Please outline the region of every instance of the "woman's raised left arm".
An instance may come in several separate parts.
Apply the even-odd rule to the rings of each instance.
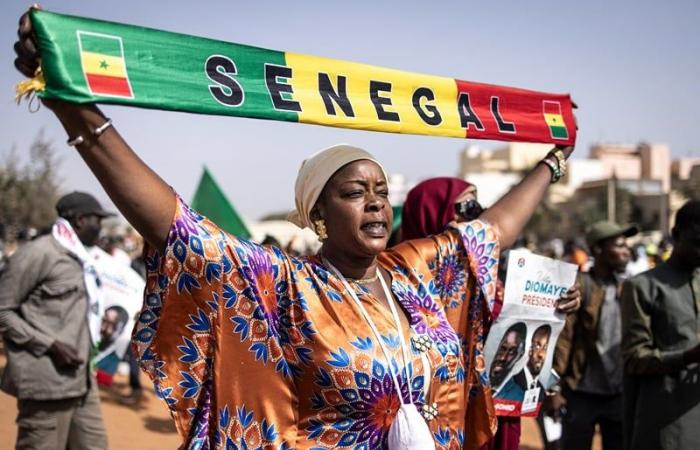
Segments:
[[[551,170],[545,163],[540,163],[514,187],[493,205],[481,214],[480,218],[484,219],[497,227],[499,231],[499,242],[502,250],[513,244],[543,198],[546,191],[551,182],[552,176]],[[567,159],[573,151],[573,146],[559,148]]]

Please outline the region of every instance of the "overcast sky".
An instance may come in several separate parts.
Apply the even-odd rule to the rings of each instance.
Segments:
[[[700,73],[700,1],[505,1],[501,2],[453,1],[379,1],[325,2],[149,1],[121,0],[117,2],[73,0],[41,2],[46,10],[139,25],[280,50],[354,61],[409,71],[553,92],[570,92],[579,105],[578,158],[587,155],[589,145],[598,142],[633,143],[644,141],[670,144],[674,157],[700,155],[700,146],[693,134],[699,129]],[[251,221],[270,211],[292,208],[294,176],[303,157],[340,141],[365,147],[385,163],[388,173],[402,173],[412,179],[456,174],[459,150],[470,144],[493,146],[493,142],[366,132],[299,124],[111,107],[103,108],[136,151],[188,201],[206,164],[241,214]],[[105,201],[107,197],[73,150],[64,146],[66,135],[47,109],[31,115],[25,105],[18,107],[13,102],[13,85],[22,78],[13,68],[16,21],[30,2],[5,0],[0,8],[0,85],[6,94],[0,96],[0,153],[14,146],[24,152],[41,127],[59,150],[64,190],[89,190]]]

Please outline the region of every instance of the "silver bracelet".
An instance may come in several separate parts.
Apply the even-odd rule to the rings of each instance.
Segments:
[[[112,126],[112,119],[108,118],[107,118],[106,122],[102,125],[94,130],[92,134],[97,137],[98,137],[104,133],[108,128]]]
[[[84,143],[84,139],[83,136],[79,135],[76,138],[67,140],[67,145],[70,146],[75,147]]]
[[[106,130],[112,126],[112,120],[109,118],[107,118],[106,122],[100,126],[95,129],[92,133],[93,136],[98,137],[103,134]],[[75,147],[84,143],[85,141],[82,135],[79,135],[73,139],[69,139],[66,144],[69,146]]]

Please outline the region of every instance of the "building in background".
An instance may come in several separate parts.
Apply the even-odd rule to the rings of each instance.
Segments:
[[[672,177],[672,189],[679,192],[688,197],[697,199],[700,198],[700,157],[690,157],[673,161],[671,169]]]
[[[544,157],[551,150],[552,146],[548,144],[516,143],[509,143],[501,147],[491,150],[480,148],[474,145],[468,147],[460,153],[460,171],[458,176],[476,185],[479,190],[479,201],[486,206],[491,205],[501,197]],[[599,180],[607,177],[603,163],[596,159],[585,159],[579,158],[568,161],[568,174],[550,189],[549,195],[552,202],[559,203],[568,200],[580,186],[589,181]]]
[[[614,176],[621,180],[657,180],[661,182],[662,192],[669,193],[671,186],[671,165],[670,150],[668,146],[663,144],[653,144],[641,143],[636,145],[598,144],[591,147],[588,158],[599,161],[602,166],[602,174],[604,178],[610,178]]]
[[[487,207],[491,205],[507,192],[515,184],[520,181],[523,175],[537,163],[551,149],[551,145],[545,144],[519,143],[509,143],[504,146],[493,149],[483,149],[476,145],[470,145],[460,153],[459,172],[457,176],[464,179],[477,186],[479,200],[481,204]]]
[[[688,180],[692,175],[693,169],[700,165],[700,157],[688,157],[679,159],[673,161],[671,167],[672,180],[678,179],[679,180]]]
[[[591,147],[587,158],[579,158],[576,152],[568,164],[568,173],[549,190],[546,202],[559,212],[562,221],[560,228],[573,235],[581,232],[580,228],[593,221],[607,219],[625,222],[637,222],[644,230],[658,230],[663,233],[668,233],[672,225],[668,220],[686,197],[700,197],[700,157],[678,159],[672,162],[670,148],[664,144],[641,143],[636,145],[608,144],[597,144]],[[494,149],[483,149],[475,145],[468,146],[459,155],[459,176],[479,186],[479,201],[486,206],[493,204],[515,184],[550,151],[551,145],[520,143],[509,143]]]

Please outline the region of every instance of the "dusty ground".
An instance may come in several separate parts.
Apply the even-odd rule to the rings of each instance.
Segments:
[[[112,388],[101,390],[102,411],[108,436],[109,447],[113,450],[147,450],[176,449],[180,441],[171,420],[164,403],[154,395],[146,376],[142,374],[142,380],[146,388],[143,400],[139,405],[125,406],[119,402],[120,394],[128,392],[127,377],[119,376]],[[16,414],[16,399],[0,392],[0,449],[14,449],[16,434],[15,422]],[[0,370],[5,366],[5,360],[4,355],[0,354]]]
[[[123,376],[118,376],[114,385],[110,388],[101,391],[102,411],[108,435],[110,450],[145,450],[176,449],[180,441],[164,403],[154,395],[146,376],[142,375],[143,386],[148,388],[141,404],[134,406],[125,406],[119,402],[120,394],[128,392],[127,378]],[[16,399],[0,392],[0,449],[10,449],[14,447],[16,432],[14,421],[16,416]],[[536,450],[542,448],[536,424],[531,419],[524,419],[523,424],[523,433],[521,441],[521,450]],[[0,354],[0,371],[4,367],[5,361],[4,355]]]

